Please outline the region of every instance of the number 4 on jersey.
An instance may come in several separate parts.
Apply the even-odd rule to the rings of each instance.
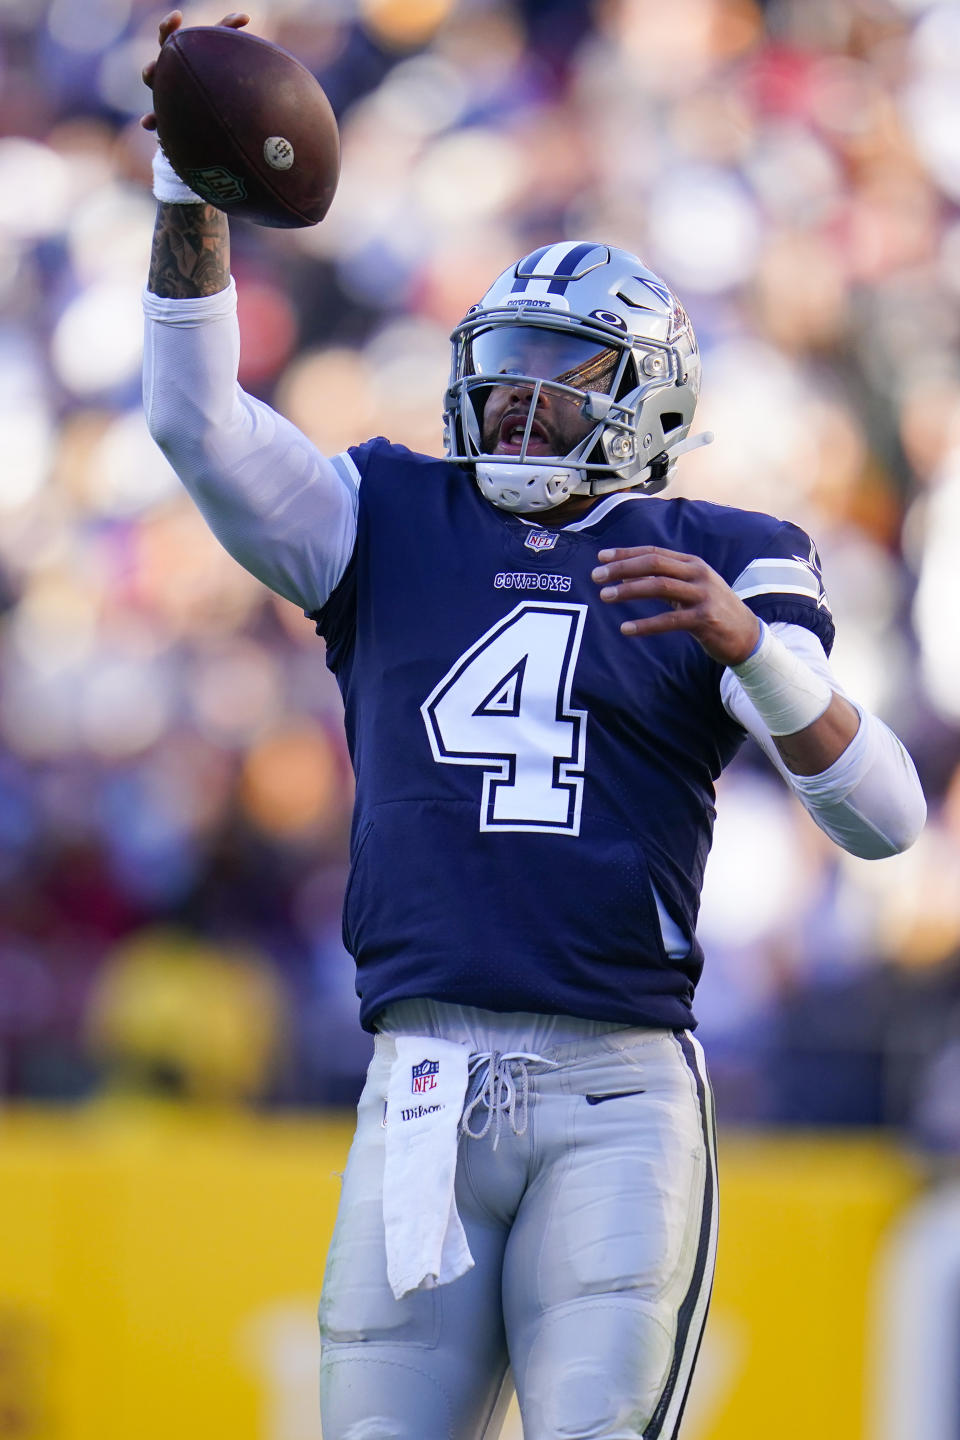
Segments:
[[[579,834],[586,733],[586,712],[571,708],[570,698],[587,606],[524,602],[489,630],[457,660],[421,707],[434,759],[441,764],[480,766],[484,771],[480,818],[480,830],[542,831]]]

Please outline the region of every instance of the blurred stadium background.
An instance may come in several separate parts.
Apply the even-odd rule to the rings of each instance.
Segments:
[[[323,82],[343,127],[343,180],[327,222],[289,234],[234,226],[245,387],[279,405],[328,452],[377,433],[435,453],[450,329],[500,268],[553,237],[598,237],[637,251],[682,293],[705,351],[702,420],[717,442],[683,461],[675,490],[792,517],[816,536],[839,629],[835,668],[850,690],[898,729],[916,757],[931,806],[927,832],[907,856],[868,865],[832,850],[756,754],[745,754],[724,780],[701,922],[708,962],[697,1005],[727,1137],[728,1212],[715,1315],[688,1436],[960,1437],[960,880],[960,367],[960,4],[934,0],[256,0],[251,28],[293,50]],[[0,1436],[33,1440],[231,1433],[244,1440],[316,1437],[309,1297],[318,1288],[334,1184],[367,1056],[339,928],[351,791],[336,690],[309,622],[220,553],[147,435],[139,406],[140,304],[154,215],[140,78],[165,7],[136,0],[0,0],[0,1234]],[[186,24],[217,22],[224,5],[186,4]]]

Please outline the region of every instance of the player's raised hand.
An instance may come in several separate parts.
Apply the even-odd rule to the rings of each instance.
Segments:
[[[648,618],[625,620],[619,628],[627,636],[667,633],[681,629],[690,632],[712,658],[725,665],[740,664],[753,650],[759,638],[759,621],[721,576],[701,558],[654,546],[601,550],[598,554],[599,566],[592,571],[592,579],[601,586],[601,599],[608,603],[636,600],[660,600],[671,608]]]
[[[173,10],[163,17],[159,26],[158,39],[161,48],[175,31],[182,25],[183,17],[181,10]],[[242,28],[250,22],[250,16],[243,12],[231,12],[218,23],[223,26],[236,29]],[[148,63],[141,72],[144,83],[152,89],[156,63],[154,59]],[[146,130],[156,130],[156,114],[151,111],[141,117],[140,123]]]

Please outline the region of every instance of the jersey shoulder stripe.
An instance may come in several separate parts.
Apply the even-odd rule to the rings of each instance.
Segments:
[[[796,558],[772,557],[766,558],[760,557],[751,561],[733,582],[732,589],[743,601],[761,595],[783,594],[810,597],[820,608],[828,608],[826,594],[819,576],[813,566],[807,561]]]
[[[330,462],[340,477],[352,491],[358,490],[361,483],[361,472],[349,451],[343,451],[331,457]]]

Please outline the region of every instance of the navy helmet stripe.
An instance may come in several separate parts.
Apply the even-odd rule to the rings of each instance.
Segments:
[[[521,293],[526,290],[531,281],[549,282],[547,286],[547,294],[563,294],[585,258],[599,248],[595,242],[581,242],[571,243],[565,248],[562,243],[544,246],[526,256],[517,265],[511,293]],[[551,251],[557,258],[550,263],[547,259]]]
[[[555,269],[555,275],[548,287],[548,293],[554,293],[563,294],[571,279],[562,277],[571,277],[576,270],[581,260],[596,247],[593,243],[581,243],[574,246],[561,260]]]
[[[517,293],[525,290],[530,279],[536,278],[534,274],[535,267],[546,255],[553,246],[548,244],[529,254],[519,261],[516,268],[516,277],[511,293]]]

